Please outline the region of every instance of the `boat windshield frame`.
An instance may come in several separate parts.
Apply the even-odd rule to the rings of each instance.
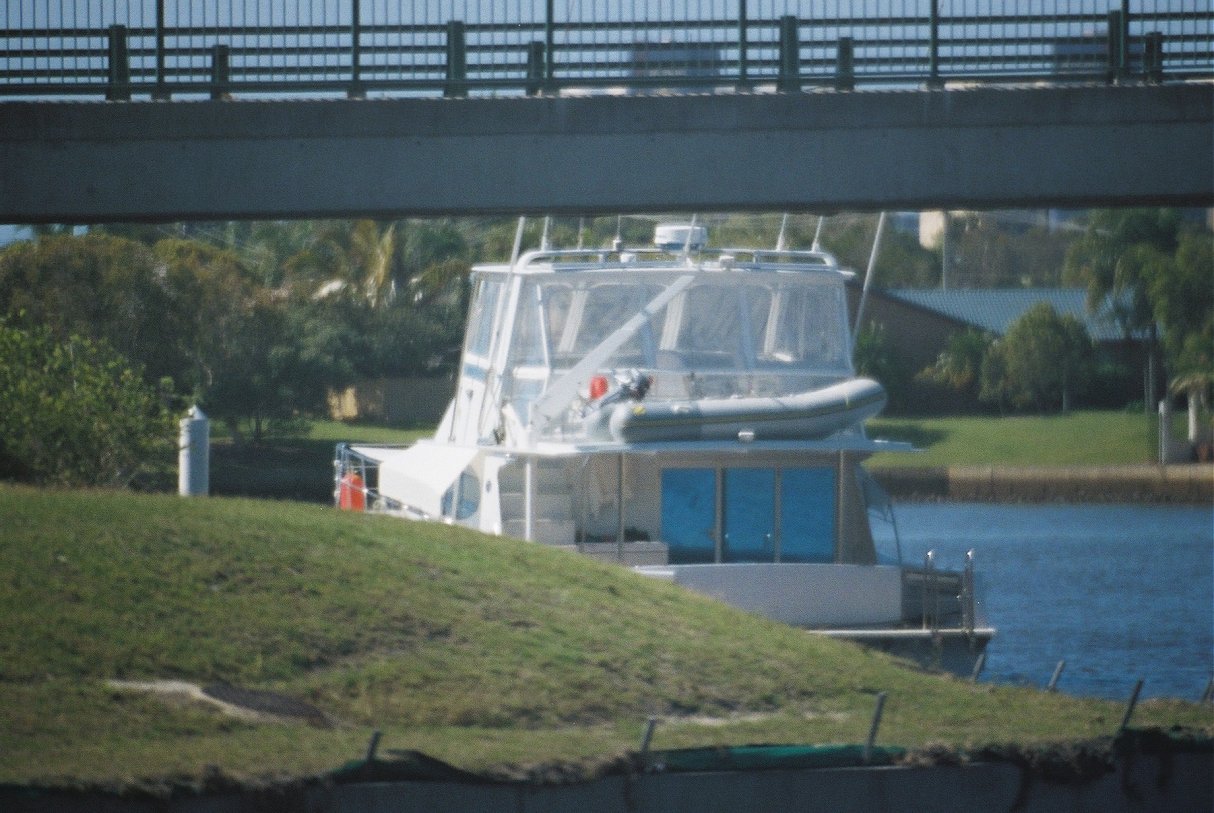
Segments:
[[[524,425],[532,423],[531,407],[544,400],[538,429],[585,397],[590,378],[634,371],[654,381],[649,399],[668,400],[754,395],[787,396],[854,377],[845,282],[854,276],[823,252],[721,251],[682,256],[655,249],[633,252],[563,250],[525,253],[514,266],[498,265],[475,267],[478,279],[489,277],[505,282],[511,304],[498,310],[498,318],[511,323],[494,325],[504,344],[495,354],[504,379],[500,394]],[[578,366],[611,341],[617,343],[602,363]],[[779,325],[799,319],[795,341],[780,333]],[[806,313],[782,318],[795,301]],[[681,346],[707,345],[707,349],[685,354]],[[714,341],[727,344],[729,351],[710,347]],[[812,353],[807,348],[811,341],[821,346]],[[596,296],[614,289],[618,296]],[[817,331],[809,339],[804,335],[810,327]],[[680,283],[687,290],[667,291]],[[737,318],[720,318],[732,310]],[[619,330],[628,323],[635,332]]]

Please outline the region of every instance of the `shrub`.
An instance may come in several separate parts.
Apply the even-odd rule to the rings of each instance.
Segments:
[[[175,423],[155,390],[144,382],[141,374],[107,344],[73,336],[64,341],[55,338],[47,327],[19,330],[0,319],[0,477],[42,484],[128,486],[138,473],[154,464],[164,465],[171,457]]]

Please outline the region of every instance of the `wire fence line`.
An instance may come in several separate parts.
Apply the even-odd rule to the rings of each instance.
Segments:
[[[0,14],[0,97],[104,96],[108,98],[310,94],[350,96],[714,92],[1020,81],[1165,81],[1214,78],[1214,3],[1209,0],[640,0],[394,0],[229,0],[203,4],[188,0],[9,0]]]

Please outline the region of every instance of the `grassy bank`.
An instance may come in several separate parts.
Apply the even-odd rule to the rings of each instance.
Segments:
[[[0,619],[0,782],[145,782],[160,776],[189,780],[214,770],[242,778],[297,776],[326,771],[363,755],[371,730],[383,730],[382,753],[414,748],[468,769],[517,775],[518,767],[559,760],[592,767],[635,747],[646,716],[659,715],[655,749],[718,743],[863,742],[877,691],[889,693],[880,742],[901,745],[1058,740],[1112,733],[1121,719],[1122,705],[924,674],[888,658],[749,616],[665,584],[559,551],[439,525],[417,524],[296,503],[37,490],[0,485]],[[310,719],[258,721],[235,718],[198,701],[162,698],[111,688],[106,681],[167,678],[274,692],[317,709]],[[1212,726],[1211,709],[1170,700],[1142,704],[1134,720],[1140,724]]]
[[[1031,466],[1104,466],[1149,463],[1156,459],[1156,417],[1139,412],[1085,411],[1063,415],[996,417],[882,418],[867,423],[869,437],[911,442],[920,451],[913,453],[884,453],[872,457],[872,466],[957,466],[980,465]]]

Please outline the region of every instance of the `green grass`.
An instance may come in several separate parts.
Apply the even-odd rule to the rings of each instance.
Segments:
[[[517,766],[564,760],[592,767],[636,747],[646,717],[661,716],[654,748],[712,744],[862,742],[877,691],[889,693],[880,741],[887,744],[1030,742],[1110,734],[1119,723],[1122,705],[925,674],[884,656],[758,619],[665,584],[564,552],[452,528],[284,502],[40,490],[0,485],[0,712],[0,782],[147,783],[166,776],[189,780],[214,769],[238,778],[312,775],[361,757],[372,729],[384,731],[382,753],[415,748],[466,769],[511,774]],[[236,720],[195,702],[171,702],[107,687],[113,679],[171,678],[276,691],[319,707],[334,725]],[[1211,727],[1211,709],[1170,700],[1142,704],[1135,723]]]
[[[1154,462],[1156,451],[1156,419],[1140,412],[1085,411],[1048,416],[914,418],[880,418],[866,424],[869,437],[912,442],[921,451],[914,453],[881,453],[871,459],[872,466],[951,466],[974,465],[1049,466],[1125,465]]]

